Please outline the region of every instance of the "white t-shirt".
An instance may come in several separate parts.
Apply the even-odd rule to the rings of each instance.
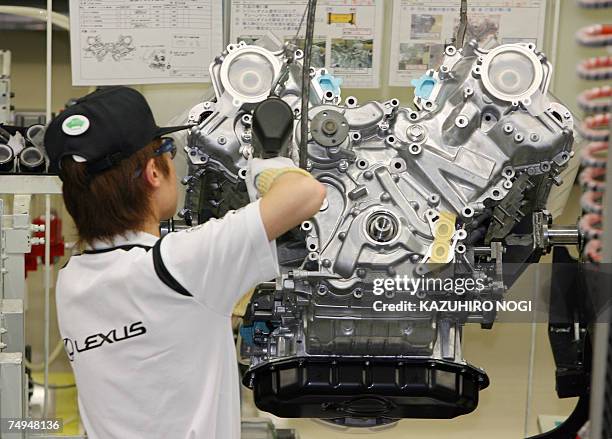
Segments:
[[[114,240],[113,245],[94,245],[93,250],[71,258],[66,267],[60,270],[56,289],[59,327],[76,379],[81,417],[91,439],[173,438],[238,439],[240,435],[239,378],[231,327],[231,311],[240,296],[259,283],[279,276],[275,242],[268,242],[259,211],[259,203],[255,202],[218,220],[212,220],[202,225],[165,236],[159,244],[162,267],[154,263],[156,236],[142,232],[130,233],[127,237]],[[165,271],[192,296],[181,294],[160,280],[159,273]]]

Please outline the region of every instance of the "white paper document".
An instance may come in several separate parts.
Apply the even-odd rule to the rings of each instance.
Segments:
[[[383,1],[367,0],[324,0],[318,2],[312,52],[311,65],[316,68],[327,67],[331,73],[343,79],[342,87],[369,88],[379,87],[384,8]],[[230,36],[231,41],[245,41],[249,44],[270,31],[279,38],[285,41],[294,39],[307,4],[306,0],[273,1],[245,0],[232,0]],[[303,46],[306,24],[305,19],[296,45]]]
[[[215,55],[221,52],[223,41],[222,0],[70,0],[72,75],[73,85],[109,85],[196,82],[209,82],[208,68]]]
[[[389,85],[394,86],[411,86],[411,80],[421,77],[428,69],[438,68],[443,59],[445,43],[450,43],[456,32],[459,22],[460,0],[393,0],[393,17],[389,75]],[[546,9],[546,0],[469,0],[468,27],[466,35],[466,42],[475,38],[483,48],[490,48],[500,44],[520,42],[533,42],[539,47],[543,46]]]

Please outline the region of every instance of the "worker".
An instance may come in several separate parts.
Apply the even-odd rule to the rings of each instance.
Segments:
[[[159,222],[175,215],[178,196],[174,163],[176,147],[167,134],[187,127],[159,128],[143,95],[125,86],[100,89],[76,101],[51,122],[45,134],[45,145],[52,165],[58,169],[66,208],[74,220],[82,249],[58,273],[56,296],[59,329],[75,375],[81,419],[90,439],[176,438],[207,439],[239,439],[240,433],[239,375],[231,328],[231,316],[234,303],[253,286],[279,276],[275,239],[317,213],[325,197],[325,187],[287,158],[250,159],[246,182],[253,201],[245,207],[212,221],[160,238]]]

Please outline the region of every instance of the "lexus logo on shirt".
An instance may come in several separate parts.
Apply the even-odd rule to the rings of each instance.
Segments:
[[[110,344],[118,342],[142,335],[147,332],[143,322],[135,322],[129,325],[125,325],[120,329],[113,329],[107,332],[100,332],[88,336],[81,341],[76,339],[64,338],[64,344],[65,350],[70,361],[73,361],[76,353],[80,353],[89,350],[101,347],[106,343]]]

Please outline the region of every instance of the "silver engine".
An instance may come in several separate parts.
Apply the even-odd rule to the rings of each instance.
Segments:
[[[327,187],[327,199],[317,215],[277,242],[283,277],[257,289],[248,308],[241,331],[243,355],[250,363],[243,382],[254,389],[257,406],[282,417],[321,417],[345,425],[372,426],[405,417],[453,417],[475,410],[479,391],[489,383],[485,372],[466,363],[461,354],[461,327],[468,321],[491,327],[496,311],[467,309],[463,312],[409,310],[407,303],[433,298],[457,301],[500,300],[517,273],[503,273],[502,262],[520,264],[538,257],[541,245],[532,238],[535,226],[546,222],[546,205],[552,184],[562,184],[559,175],[572,156],[573,120],[569,110],[547,97],[551,68],[544,55],[531,44],[511,44],[484,51],[473,41],[460,50],[448,45],[441,68],[429,71],[415,83],[415,109],[402,107],[397,99],[359,104],[354,97],[342,98],[338,80],[322,69],[311,71],[307,169]],[[245,167],[252,150],[252,109],[273,93],[289,104],[295,113],[294,138],[286,154],[299,161],[301,50],[292,45],[278,46],[266,39],[257,46],[230,44],[211,66],[215,97],[192,108],[189,121],[198,125],[191,130],[186,150],[190,163],[186,204],[182,214],[188,223],[202,222],[246,204]],[[396,288],[405,279],[471,278],[484,288],[460,294],[426,286],[406,294]],[[388,278],[396,280],[395,289],[376,290]],[[376,309],[383,303],[397,305],[383,313]]]

